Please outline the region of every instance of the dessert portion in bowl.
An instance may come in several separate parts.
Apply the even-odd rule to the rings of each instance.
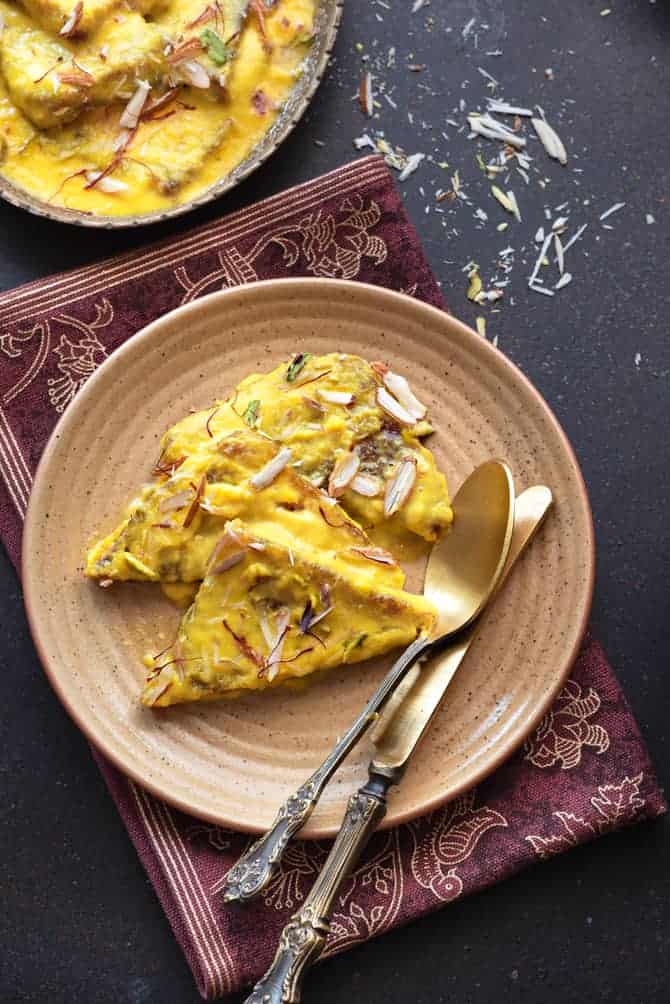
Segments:
[[[0,174],[29,194],[53,205],[105,216],[142,215],[187,203],[226,175],[245,158],[272,126],[301,72],[313,38],[317,0],[137,0],[0,0]]]
[[[337,353],[316,356],[301,352],[269,373],[247,376],[229,397],[206,410],[189,414],[165,432],[152,478],[129,503],[120,524],[88,548],[85,573],[105,587],[128,580],[160,583],[168,595],[189,604],[173,642],[162,652],[145,657],[148,674],[141,701],[151,707],[234,695],[242,691],[265,689],[336,665],[359,661],[411,642],[420,631],[430,631],[435,611],[426,599],[404,590],[405,576],[397,560],[414,540],[433,543],[453,522],[446,481],[421,439],[432,432],[425,409],[402,376],[356,356]]]

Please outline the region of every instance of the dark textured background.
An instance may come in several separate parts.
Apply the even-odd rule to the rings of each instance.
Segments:
[[[336,166],[353,156],[352,137],[382,128],[391,142],[450,163],[448,172],[427,161],[403,187],[407,205],[454,312],[472,323],[476,313],[487,313],[489,336],[530,376],[554,408],[576,447],[591,494],[598,540],[598,575],[593,621],[631,700],[663,781],[670,780],[668,760],[668,518],[669,251],[670,5],[664,0],[610,0],[611,15],[601,16],[609,0],[434,0],[412,17],[411,0],[349,2],[331,68],[306,119],[268,164],[231,196],[175,226],[112,235],[67,229],[0,205],[0,287],[5,288],[185,229]],[[0,1001],[68,1004],[184,1004],[198,1000],[190,975],[85,745],[46,683],[29,639],[16,576],[2,554],[0,614],[4,637],[0,678]],[[503,1002],[665,1004],[670,994],[667,821],[620,833],[578,850],[319,967],[309,978],[307,1001],[424,1002]],[[513,179],[524,222],[497,233],[505,214],[492,200],[465,135],[445,123],[462,96],[470,110],[488,93],[478,65],[497,78],[507,99],[540,104],[569,147],[571,168],[564,171],[532,146],[548,188]],[[529,292],[524,281],[543,207],[568,201],[575,223],[592,221],[583,241],[568,257],[574,283],[552,300]],[[464,297],[463,264],[475,257],[487,282],[497,253],[507,242],[518,249],[510,287],[500,313],[473,309]],[[366,52],[378,68],[394,44],[397,66],[377,74],[398,106],[396,111],[382,98],[378,120],[366,123],[354,99]],[[441,203],[445,215],[435,213],[435,187],[448,188],[452,170],[458,169],[473,205]],[[596,216],[618,200],[627,205],[602,228]],[[484,227],[472,217],[478,205],[490,214]],[[464,39],[461,30],[474,16],[477,27]],[[407,63],[426,65],[420,73],[406,70]]]

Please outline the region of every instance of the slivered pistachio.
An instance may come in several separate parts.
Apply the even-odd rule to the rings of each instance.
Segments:
[[[216,65],[221,66],[225,65],[230,58],[230,52],[224,41],[217,32],[209,28],[205,28],[200,35],[200,41],[210,58]]]
[[[243,419],[250,428],[255,428],[258,422],[261,403],[260,399],[254,399],[248,403],[243,415]]]
[[[311,353],[298,353],[292,360],[287,369],[286,375],[286,379],[289,383],[294,382],[296,378],[302,370],[311,356]]]

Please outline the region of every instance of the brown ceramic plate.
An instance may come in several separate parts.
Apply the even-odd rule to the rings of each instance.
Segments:
[[[109,229],[133,227],[162,221],[179,216],[217,198],[234,187],[266,161],[275,150],[292,131],[306,110],[325,72],[336,38],[342,12],[343,0],[320,0],[315,23],[316,32],[311,51],[305,62],[305,69],[286,101],[279,116],[270,129],[244,160],[231,171],[199,195],[185,203],[171,208],[138,215],[118,216],[96,215],[53,205],[34,196],[0,175],[0,197],[18,207],[59,222]]]
[[[127,775],[188,813],[242,830],[257,831],[269,826],[279,803],[317,766],[361,707],[393,659],[339,669],[302,692],[278,691],[205,706],[181,706],[161,713],[141,708],[138,696],[144,673],[139,658],[147,649],[160,650],[174,636],[177,614],[151,585],[121,584],[104,591],[82,576],[83,551],[91,536],[114,525],[123,504],[149,474],[162,431],[191,408],[205,408],[250,372],[269,369],[296,351],[326,352],[335,349],[381,358],[407,377],[429,409],[437,431],[430,444],[454,491],[473,466],[490,457],[505,457],[514,471],[518,489],[543,481],[555,492],[555,510],[491,610],[442,710],[401,786],[391,794],[386,827],[430,810],[480,780],[516,748],[540,719],[568,673],[584,631],[592,593],[594,558],[592,523],[586,491],[573,452],[549,408],[523,375],[486,341],[449,315],[402,295],[358,283],[307,279],[262,282],[212,295],[172,312],[143,330],[115,352],[89,380],[65,413],[48,445],[37,474],[25,526],[23,580],[32,632],[48,675],[61,700],[91,741]],[[328,787],[304,834],[323,838],[338,829],[347,796],[363,781],[372,747],[363,740]],[[418,586],[421,568],[410,569]]]

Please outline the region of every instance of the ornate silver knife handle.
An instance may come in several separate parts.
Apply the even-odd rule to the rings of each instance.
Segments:
[[[421,635],[400,656],[355,721],[314,774],[283,804],[271,828],[249,847],[227,874],[223,890],[223,898],[226,903],[251,900],[267,886],[276,870],[289,840],[302,828],[313,810],[328,780],[374,721],[378,713],[410,669],[432,646],[432,641]]]
[[[303,906],[290,920],[283,930],[273,962],[264,977],[257,984],[244,1004],[297,1004],[301,998],[301,986],[304,973],[321,955],[330,929],[329,918],[338,893],[344,880],[354,867],[367,842],[386,812],[386,791],[390,783],[388,779],[372,775],[367,784],[351,797],[338,835],[323,868]]]

